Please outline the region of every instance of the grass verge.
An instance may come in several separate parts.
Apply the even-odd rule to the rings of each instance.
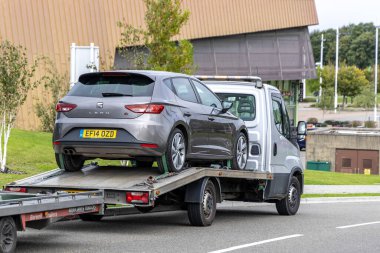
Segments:
[[[309,170],[305,170],[305,174],[304,176],[306,185],[369,185],[380,184],[380,175],[370,175],[356,174],[340,173],[320,171]]]

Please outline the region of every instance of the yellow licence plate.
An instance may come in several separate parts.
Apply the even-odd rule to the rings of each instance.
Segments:
[[[99,138],[108,139],[112,139],[116,138],[117,132],[117,130],[112,130],[94,129],[82,129],[80,132],[80,137],[83,138]]]

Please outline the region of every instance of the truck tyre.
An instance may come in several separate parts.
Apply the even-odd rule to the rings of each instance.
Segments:
[[[166,162],[169,172],[178,172],[182,171],[185,167],[186,163],[186,140],[184,135],[182,131],[177,128],[173,130],[168,139],[165,155],[157,160],[158,162],[159,170],[164,173],[165,169],[164,162]]]
[[[216,211],[216,190],[214,185],[209,179],[202,192],[202,203],[188,203],[188,217],[191,225],[196,226],[207,226],[211,225],[215,217]]]
[[[234,146],[233,156],[232,165],[232,169],[237,170],[243,170],[246,168],[248,157],[248,140],[245,134],[241,132],[240,132],[236,139]]]
[[[9,217],[5,217],[0,219],[0,252],[3,253],[10,253],[15,252],[15,250],[17,242],[17,229],[14,221],[13,218]]]
[[[279,214],[282,215],[295,215],[297,212],[299,208],[301,195],[299,194],[301,193],[300,188],[300,184],[298,180],[295,176],[292,176],[290,183],[287,190],[287,194],[285,198],[276,202],[276,208]]]
[[[80,214],[79,217],[82,221],[95,221],[93,222],[100,221],[103,217],[103,215],[99,215],[87,214]]]
[[[62,167],[60,159],[60,155],[62,156],[62,160],[64,169],[69,172],[73,172],[78,171],[83,167],[85,161],[82,156],[74,155],[59,154],[55,154],[56,161],[59,167],[62,169]]]

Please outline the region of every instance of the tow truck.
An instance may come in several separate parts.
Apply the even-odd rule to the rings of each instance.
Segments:
[[[105,216],[126,215],[138,211],[144,213],[149,212],[173,210],[187,210],[190,224],[196,226],[210,226],[214,220],[217,204],[225,200],[235,201],[275,203],[279,215],[293,215],[297,213],[303,188],[303,168],[296,139],[298,135],[304,134],[305,122],[300,122],[291,134],[289,120],[280,92],[272,86],[263,84],[258,77],[239,77],[199,76],[199,80],[209,80],[209,86],[216,94],[244,95],[255,96],[255,118],[250,122],[246,122],[249,133],[249,157],[246,170],[235,170],[215,164],[210,167],[190,167],[178,173],[169,173],[167,169],[162,175],[157,168],[141,168],[121,166],[99,166],[95,163],[83,167],[80,171],[68,172],[59,168],[8,184],[0,195],[0,233],[8,235],[0,243],[0,252],[13,252],[16,243],[15,230],[23,230],[27,227],[43,227],[61,218],[74,215],[85,221],[99,221]]]

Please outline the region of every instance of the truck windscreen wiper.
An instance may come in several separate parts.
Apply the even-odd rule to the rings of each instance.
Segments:
[[[106,93],[102,93],[102,96],[105,97],[110,97],[125,96],[134,96],[130,94],[116,93],[104,92]]]

